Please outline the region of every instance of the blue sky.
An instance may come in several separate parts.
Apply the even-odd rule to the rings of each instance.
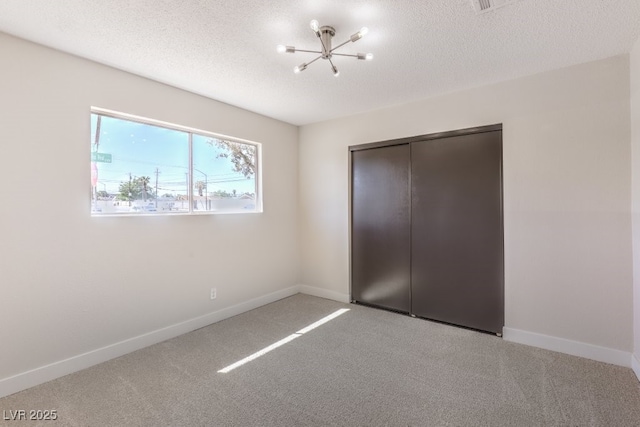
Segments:
[[[150,176],[150,186],[155,189],[157,169],[158,187],[158,195],[168,194],[187,194],[187,179],[189,167],[188,133],[184,132],[110,117],[102,116],[97,152],[112,154],[112,163],[97,162],[98,174],[97,190],[117,194],[120,183],[128,181],[130,172],[133,178],[143,176]],[[238,193],[255,193],[255,180],[246,178],[241,174],[233,171],[233,166],[228,159],[216,157],[221,152],[215,145],[208,143],[213,138],[195,134],[193,138],[194,182],[200,181],[207,182],[208,193],[221,189],[230,193],[234,190]],[[97,115],[91,113],[91,152],[96,151],[95,139]]]

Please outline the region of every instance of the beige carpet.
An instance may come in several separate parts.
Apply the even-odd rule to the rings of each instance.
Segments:
[[[22,392],[0,399],[0,412],[21,409],[57,409],[58,420],[41,423],[0,420],[6,426],[36,425],[53,426],[521,426],[640,426],[640,384],[629,369],[502,341],[497,337],[370,308],[345,304],[303,295],[297,295],[185,335]],[[217,371],[298,331],[341,308],[350,308],[346,313],[225,374]]]

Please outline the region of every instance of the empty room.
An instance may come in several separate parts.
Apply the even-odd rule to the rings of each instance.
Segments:
[[[359,0],[187,1],[6,0],[0,1],[0,330],[0,425],[131,426],[638,426],[640,422],[640,3],[636,0]]]

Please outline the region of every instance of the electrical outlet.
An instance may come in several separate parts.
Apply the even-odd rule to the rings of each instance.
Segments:
[[[210,299],[212,300],[216,299],[217,295],[217,293],[216,288],[211,288],[210,293]]]

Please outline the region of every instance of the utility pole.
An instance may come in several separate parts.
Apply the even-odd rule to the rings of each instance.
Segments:
[[[129,192],[128,196],[129,206],[131,206],[132,190],[131,186],[132,184],[132,175],[130,171],[129,173],[129,181],[128,192]]]
[[[157,211],[158,203],[158,176],[160,172],[157,166],[155,172],[156,177],[155,184],[155,205]]]

